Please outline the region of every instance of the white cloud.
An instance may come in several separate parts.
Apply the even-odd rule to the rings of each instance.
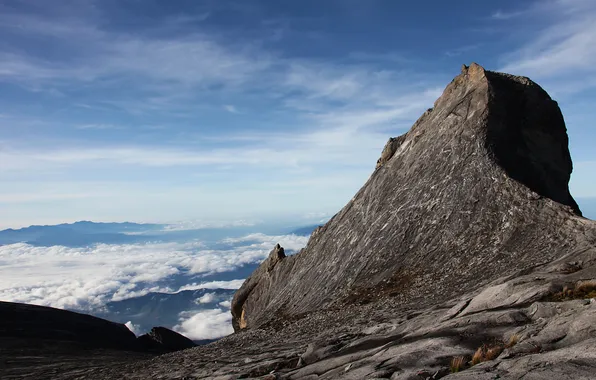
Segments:
[[[125,326],[132,332],[136,335],[138,336],[140,333],[139,326],[134,324],[130,321],[129,321],[125,323]]]
[[[260,243],[245,244],[240,240],[230,248],[222,250],[208,249],[199,242],[181,243],[163,243],[116,245],[101,244],[84,248],[70,248],[61,246],[37,247],[22,243],[0,246],[0,300],[28,303],[88,311],[102,307],[105,303],[143,295],[149,292],[171,292],[175,290],[165,285],[168,279],[179,276],[203,275],[231,271],[243,265],[263,261],[277,241],[286,242],[291,249],[301,248],[306,242],[306,238],[262,235],[258,237]],[[242,279],[230,281],[218,281],[206,283],[195,283],[180,287],[177,291],[195,289],[213,289],[217,288],[236,289],[243,283]]]
[[[233,328],[231,322],[231,313],[227,310],[225,311],[221,309],[215,309],[198,312],[189,318],[181,318],[180,324],[174,326],[173,330],[178,332],[187,337],[194,340],[219,338],[233,333]]]
[[[178,291],[188,290],[209,289],[239,289],[245,281],[244,279],[235,279],[237,280],[223,281],[214,281],[202,283],[194,283],[185,285],[179,288]]]
[[[267,249],[268,246],[270,251],[278,242],[286,250],[298,251],[307,244],[309,237],[296,235],[292,234],[288,235],[274,236],[267,235],[260,233],[254,233],[238,238],[228,238],[223,241],[229,243],[233,243],[257,241],[247,247],[254,249]]]
[[[117,125],[111,124],[81,124],[83,125],[79,125],[75,126],[76,129],[85,130],[102,130],[115,129],[119,129],[123,127]]]
[[[498,20],[507,20],[519,17],[523,15],[524,15],[525,11],[519,11],[507,12],[500,10],[498,10],[491,15],[491,18]]]
[[[223,296],[219,295],[216,293],[205,293],[204,295],[195,300],[195,303],[199,305],[204,304],[214,303],[218,303],[219,306],[224,307],[230,308],[231,306],[231,300],[232,299],[227,296]]]
[[[196,302],[201,304],[204,303],[213,303],[216,298],[216,294],[214,293],[205,293],[203,296],[196,300]]]
[[[164,230],[169,231],[178,231],[199,229],[208,228],[224,228],[231,227],[254,226],[261,221],[255,220],[245,220],[241,219],[241,220],[228,221],[190,220],[181,221],[168,223],[164,228]]]
[[[224,108],[228,112],[236,114],[239,113],[235,106],[231,105],[225,105]]]
[[[596,77],[596,26],[593,21],[596,17],[596,3],[592,1],[576,0],[555,0],[538,3],[527,11],[529,17],[533,18],[540,27],[521,48],[505,56],[505,64],[501,71],[510,72],[548,79],[556,85],[563,84],[568,80],[572,80],[582,74],[583,85],[575,80],[578,90],[585,88],[585,81],[592,82],[588,85],[594,86]]]

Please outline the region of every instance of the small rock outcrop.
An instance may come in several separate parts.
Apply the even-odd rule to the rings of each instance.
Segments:
[[[271,277],[277,264],[286,258],[284,248],[277,244],[271,252],[268,257],[261,265],[244,283],[241,289],[235,293],[234,297],[231,304],[231,310],[233,317],[233,326],[235,330],[246,328],[247,324],[245,318],[246,312],[251,313],[250,306],[248,311],[246,310],[245,303],[249,296],[256,297],[262,297],[269,291],[268,286],[274,281]]]
[[[401,145],[405,139],[405,135],[400,136],[395,138],[391,137],[386,144],[381,154],[381,157],[378,159],[376,167],[377,169],[382,166],[391,159],[397,150]]]
[[[164,327],[153,327],[149,333],[139,336],[137,339],[140,344],[149,351],[153,351],[162,353],[165,352],[172,352],[194,347],[197,346],[193,341],[182,335]]]
[[[321,309],[346,307],[351,304],[373,302],[386,296],[426,305],[479,287],[515,269],[531,268],[569,253],[582,242],[577,233],[580,210],[567,189],[572,167],[565,124],[559,107],[542,88],[528,78],[488,71],[476,64],[462,67],[462,72],[446,88],[433,107],[424,113],[406,134],[389,140],[373,174],[354,198],[315,235],[300,253],[278,261],[268,258],[238,292],[232,312],[235,329],[253,328],[297,317]]]

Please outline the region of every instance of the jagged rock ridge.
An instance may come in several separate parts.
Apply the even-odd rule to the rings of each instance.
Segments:
[[[232,310],[235,328],[256,327],[275,320],[297,317],[322,308],[339,307],[355,302],[371,302],[382,297],[394,297],[427,305],[441,299],[474,289],[517,268],[530,268],[566,254],[578,246],[577,239],[569,233],[581,211],[567,189],[572,168],[565,125],[558,105],[542,88],[527,78],[487,71],[473,63],[451,82],[431,109],[425,112],[405,135],[389,140],[374,172],[364,186],[348,204],[311,238],[306,248],[297,254],[274,262],[271,257],[247,280],[234,299]]]

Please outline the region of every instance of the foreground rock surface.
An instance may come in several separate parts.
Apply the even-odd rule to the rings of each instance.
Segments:
[[[377,303],[311,313],[303,318],[270,327],[242,331],[211,344],[160,356],[150,360],[98,368],[76,376],[66,373],[57,378],[122,379],[234,379],[249,378],[272,379],[471,379],[593,379],[596,372],[596,302],[594,298],[564,300],[560,302],[549,301],[552,295],[577,283],[578,279],[596,278],[596,253],[593,249],[575,254],[585,265],[580,271],[566,274],[567,258],[536,268],[530,273],[514,272],[507,278],[498,279],[485,288],[422,310],[415,305],[397,305],[389,299]],[[475,351],[484,345],[501,347],[502,351],[494,359],[471,366],[470,362]],[[451,373],[450,364],[453,358],[463,356],[465,365],[460,372]],[[513,335],[518,341],[506,349]]]
[[[572,168],[564,122],[558,106],[539,86],[526,78],[490,72],[473,63],[451,82],[432,108],[419,119],[409,132],[388,142],[369,181],[331,221],[314,232],[305,250],[288,258],[278,245],[236,294],[232,303],[233,326],[238,332],[215,343],[139,361],[62,372],[53,379],[235,379],[244,378],[283,379],[594,379],[596,364],[596,223],[583,218],[567,187]]]

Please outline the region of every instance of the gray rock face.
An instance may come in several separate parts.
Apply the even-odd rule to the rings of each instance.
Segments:
[[[579,244],[577,236],[579,210],[567,187],[572,168],[565,125],[559,108],[543,89],[527,78],[487,71],[473,63],[449,84],[442,95],[405,135],[389,140],[373,174],[356,196],[316,234],[312,236],[306,248],[296,255],[277,261],[268,258],[238,292],[233,313],[235,329],[253,328],[297,317],[324,308],[344,308],[351,304],[371,302],[387,297],[395,297],[404,302],[416,301],[421,307],[474,289],[515,269],[531,268],[569,253]]]
[[[272,278],[275,267],[281,261],[286,258],[284,250],[278,243],[271,252],[268,257],[252,275],[246,280],[241,288],[235,294],[231,306],[231,310],[233,317],[233,326],[236,331],[247,327],[245,315],[253,312],[251,302],[247,305],[246,301],[249,296],[254,297],[258,295],[262,298],[267,297],[272,282],[278,280]],[[248,306],[248,310],[245,308]]]

